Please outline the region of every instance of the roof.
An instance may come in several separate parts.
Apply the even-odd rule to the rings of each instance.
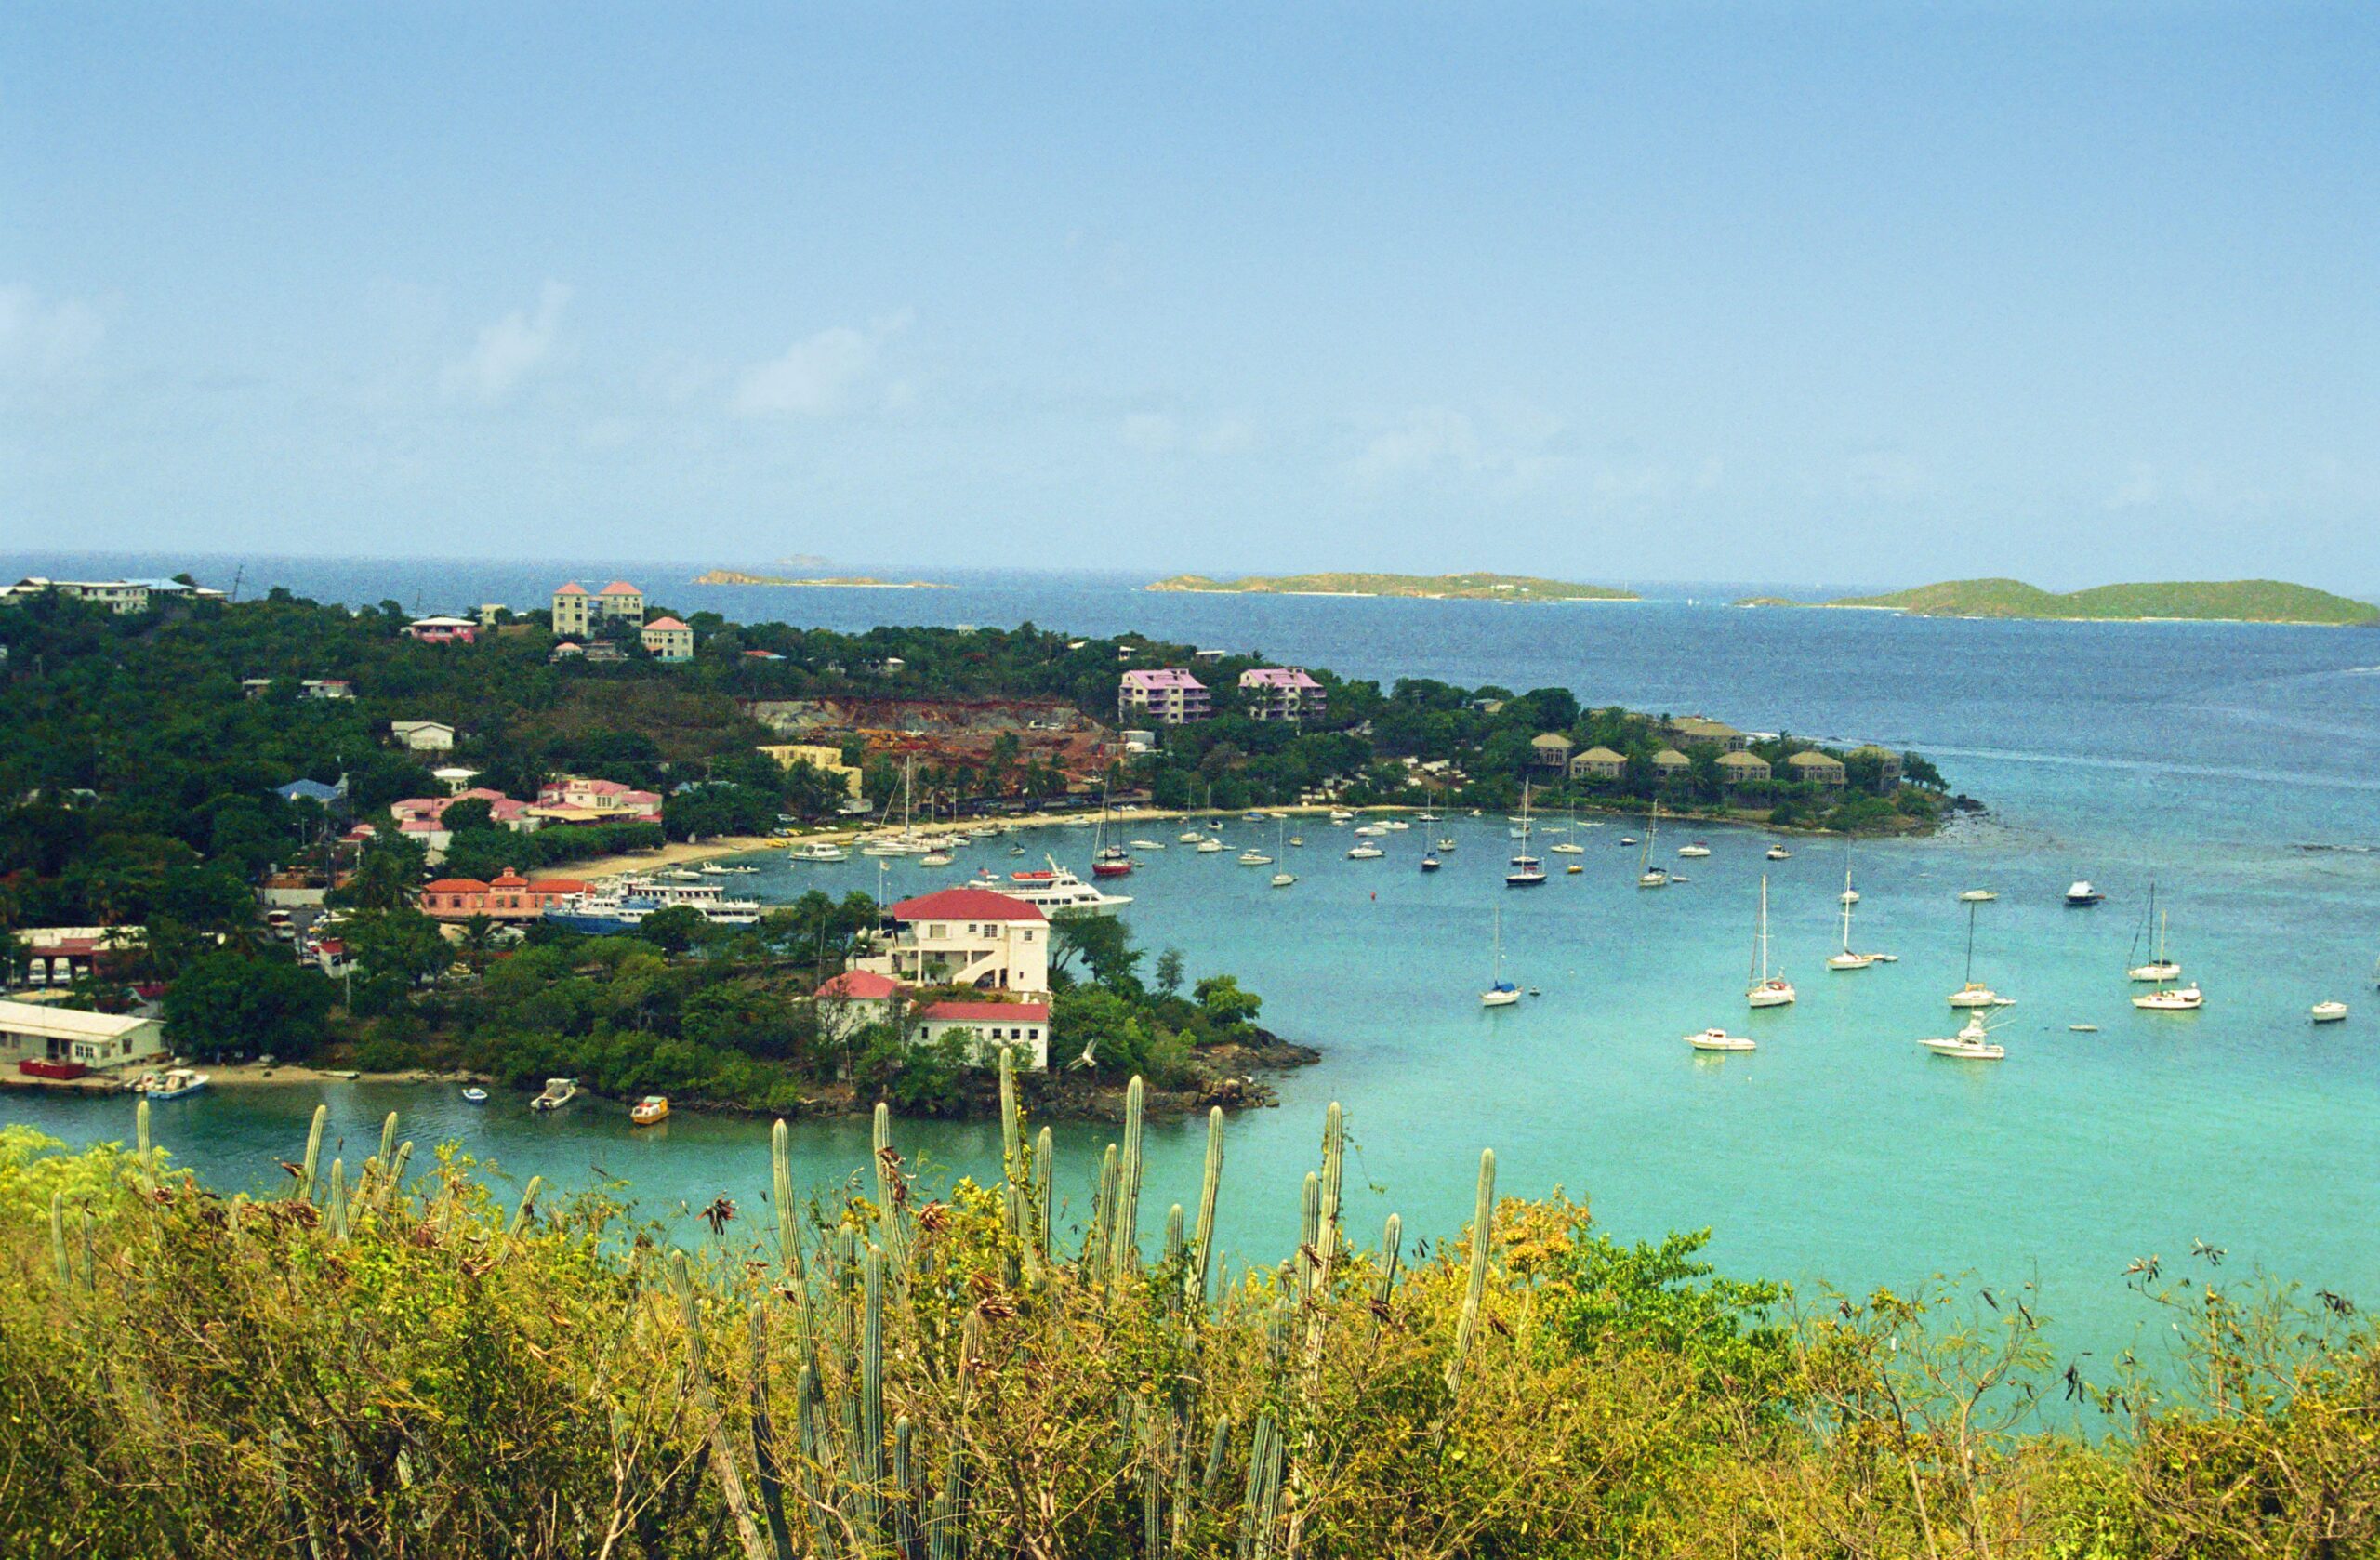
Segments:
[[[578,894],[589,892],[591,885],[585,880],[563,878],[546,878],[529,880],[527,886],[532,892],[553,894]]]
[[[584,587],[574,580],[566,583],[552,592],[557,596],[582,595],[588,594]]]
[[[1128,688],[1151,691],[1178,689],[1203,691],[1205,685],[1197,681],[1187,668],[1169,668],[1154,669],[1135,669],[1123,673],[1123,684]]]
[[[1577,756],[1580,760],[1609,763],[1625,761],[1624,755],[1607,747],[1596,746]]]
[[[128,1016],[102,1014],[43,1004],[0,1001],[0,1032],[72,1039],[112,1039],[156,1021]]]
[[[1547,748],[1558,747],[1567,749],[1574,746],[1571,738],[1559,733],[1542,733],[1531,738],[1532,747]]]
[[[480,879],[464,878],[437,879],[425,885],[424,892],[451,893],[463,892],[486,892],[491,885]]]
[[[605,596],[625,595],[642,595],[640,589],[628,582],[616,580],[604,587],[599,594]]]
[[[942,1001],[928,1006],[918,1016],[925,1020],[989,1023],[1047,1023],[1051,1011],[1044,1003],[984,1001]]]
[[[1731,769],[1754,767],[1768,768],[1766,762],[1754,754],[1739,750],[1720,754],[1715,761],[1719,766]]]
[[[399,720],[390,721],[391,731],[400,734],[432,728],[444,730],[452,734],[456,729],[452,723],[434,720]]]
[[[649,621],[642,626],[646,631],[658,630],[687,630],[690,626],[673,616],[665,616]]]
[[[1239,680],[1240,687],[1257,686],[1318,690],[1322,686],[1302,668],[1259,668],[1243,672]]]
[[[1703,717],[1686,717],[1673,722],[1673,729],[1682,734],[1715,735],[1730,735],[1742,734],[1738,729],[1721,721]]]
[[[1024,901],[987,890],[963,887],[947,889],[906,900],[892,906],[889,915],[899,920],[965,920],[1039,923],[1048,919],[1039,908]]]
[[[1841,768],[1841,761],[1829,755],[1813,750],[1805,750],[1791,755],[1786,761],[1790,766],[1809,768]]]
[[[847,970],[817,986],[814,996],[823,999],[874,1000],[889,999],[899,992],[901,984],[885,974],[863,970]]]
[[[277,787],[277,793],[285,800],[310,800],[321,802],[327,802],[336,800],[344,794],[342,787],[315,782],[310,779],[300,779]]]
[[[1655,753],[1652,761],[1658,766],[1690,765],[1692,761],[1686,755],[1674,748],[1665,747]]]

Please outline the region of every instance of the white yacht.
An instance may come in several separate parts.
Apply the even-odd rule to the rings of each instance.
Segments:
[[[1781,861],[1790,859],[1791,853],[1781,842],[1770,846],[1765,853],[1765,859],[1772,861]]]
[[[1294,885],[1297,880],[1295,875],[1285,870],[1273,875],[1271,879],[1271,886],[1276,889]]]
[[[1146,839],[1136,839],[1129,841],[1130,848],[1136,851],[1148,852],[1162,852],[1167,848],[1164,842]]]
[[[1965,978],[1962,986],[1948,998],[1950,1007],[1964,1010],[2005,1007],[2013,1004],[2014,999],[2000,996],[1988,985],[1974,979],[1973,960],[1975,942],[1977,906],[1983,901],[1962,895],[1969,909],[1969,924],[1966,946]]]
[[[1064,915],[1107,914],[1132,902],[1130,896],[1108,894],[1058,864],[1053,857],[1046,857],[1048,869],[1013,872],[1002,877],[985,867],[969,884],[1031,904],[1053,919]]]
[[[1880,961],[1884,956],[1853,951],[1850,941],[1853,908],[1859,897],[1851,885],[1851,868],[1846,861],[1844,889],[1840,897],[1842,906],[1840,952],[1825,960],[1829,971],[1843,972],[1864,970]]]
[[[2327,1000],[2314,1004],[2309,1011],[2309,1016],[2312,1023],[2320,1025],[2344,1021],[2349,1012],[2346,1002],[2334,1000]]]
[[[2151,958],[2147,962],[2127,967],[2127,979],[2139,983],[2164,983],[2178,979],[2182,972],[2180,965],[2169,958],[2166,950],[2167,917],[2156,905],[2156,884],[2153,879],[2149,886],[2149,904],[2141,928],[2135,932],[2132,951],[2137,953],[2142,937],[2154,928]]]
[[[1699,859],[1709,857],[1712,853],[1708,846],[1699,841],[1695,841],[1678,848],[1676,854],[1682,859]]]
[[[2064,898],[2065,905],[2069,907],[2089,907],[2104,902],[2105,895],[2087,879],[2078,879],[2069,885]]]
[[[1220,836],[1201,836],[1195,848],[1197,853],[1220,853],[1227,848]]]
[[[1955,1036],[1926,1038],[1922,1042],[1928,1051],[1937,1055],[1967,1060],[1996,1061],[2005,1058],[2004,1047],[1990,1038],[1988,1028],[1980,1013],[1972,1013]]]
[[[2186,985],[2176,986],[2161,985],[2157,990],[2135,996],[2130,999],[2136,1009],[2150,1011],[2193,1011],[2202,1007],[2205,996],[2197,984],[2193,982]]]
[[[1643,853],[1637,884],[1640,888],[1654,889],[1668,886],[1672,876],[1665,867],[1653,866],[1651,857],[1657,842],[1659,804],[1656,799],[1643,846]]]
[[[1749,1037],[1733,1036],[1721,1028],[1714,1027],[1685,1037],[1686,1042],[1696,1051],[1720,1052],[1747,1052],[1756,1050],[1756,1042]]]
[[[1502,978],[1501,968],[1501,907],[1495,913],[1491,944],[1491,977],[1488,987],[1479,995],[1482,1007],[1492,1008],[1513,1005],[1518,1001],[1521,994],[1516,985]]]
[[[1240,853],[1236,859],[1238,865],[1245,866],[1258,866],[1273,865],[1274,857],[1251,847]]]
[[[751,875],[757,872],[757,867],[749,865],[724,865],[715,861],[701,864],[699,871],[703,876],[732,876]]]
[[[1767,879],[1765,874],[1762,879],[1752,970],[1748,980],[1747,1003],[1752,1009],[1765,1009],[1792,1004],[1796,999],[1796,988],[1778,972],[1772,972],[1770,966],[1767,893]]]
[[[1348,859],[1356,860],[1381,859],[1386,853],[1368,841],[1363,841],[1351,848],[1346,853]]]
[[[797,846],[787,853],[787,859],[792,862],[826,863],[840,862],[849,859],[849,851],[830,842],[823,841],[811,841]]]
[[[1961,892],[1957,897],[1960,902],[1973,904],[1993,902],[1999,897],[1996,891],[1986,889],[1972,889]]]

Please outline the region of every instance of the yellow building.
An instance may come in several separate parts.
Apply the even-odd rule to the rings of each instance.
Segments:
[[[862,793],[863,774],[861,769],[843,763],[840,747],[822,745],[786,744],[760,746],[758,750],[774,760],[782,767],[789,769],[795,762],[804,762],[825,773],[841,777],[848,796],[856,797]]]

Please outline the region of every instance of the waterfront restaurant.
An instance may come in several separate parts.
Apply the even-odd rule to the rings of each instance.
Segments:
[[[81,1070],[121,1067],[164,1055],[165,1049],[164,1025],[155,1019],[90,1012],[41,1003],[0,1001],[0,1063],[12,1063],[27,1076],[72,1077]]]

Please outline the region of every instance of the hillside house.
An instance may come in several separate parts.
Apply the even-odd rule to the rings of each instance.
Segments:
[[[1791,778],[1830,788],[1842,788],[1846,785],[1847,775],[1844,764],[1831,756],[1816,750],[1806,750],[1791,755],[1785,761]]]
[[[1569,763],[1569,774],[1572,779],[1618,780],[1624,777],[1626,765],[1625,756],[1606,747],[1596,746],[1574,756]]]
[[[1571,738],[1560,733],[1542,733],[1530,739],[1531,761],[1534,767],[1551,769],[1567,774],[1570,757],[1575,746]]]
[[[443,921],[462,921],[481,915],[501,922],[519,922],[536,919],[555,901],[587,892],[590,885],[581,880],[561,878],[526,879],[509,868],[491,880],[462,878],[444,878],[432,880],[420,891],[417,906],[424,915]]]
[[[1654,755],[1651,761],[1657,781],[1666,783],[1683,778],[1691,773],[1692,761],[1687,755],[1673,747],[1664,747]]]
[[[615,580],[592,595],[575,581],[567,582],[556,589],[551,599],[551,628],[555,635],[585,638],[615,622],[640,628],[645,621],[646,604],[643,591],[627,581]]]
[[[1682,747],[1714,747],[1725,752],[1742,751],[1750,746],[1750,735],[1724,722],[1697,716],[1678,719],[1669,725],[1666,734]]]
[[[475,643],[480,628],[475,619],[450,615],[432,615],[416,619],[400,630],[403,636],[427,644]]]
[[[1321,684],[1302,668],[1260,668],[1242,672],[1237,684],[1248,704],[1248,713],[1256,720],[1300,721],[1322,717],[1326,712],[1326,694]]]
[[[1045,995],[1049,988],[1049,926],[1045,914],[1036,906],[988,890],[963,887],[939,891],[895,904],[888,913],[894,930],[879,937],[877,953],[854,965],[913,985],[973,985],[981,990]]]
[[[659,822],[664,800],[658,793],[638,789],[618,782],[562,775],[547,782],[529,809],[531,815],[546,822],[568,824],[640,821]]]
[[[1739,749],[1721,752],[1714,762],[1722,784],[1731,787],[1766,781],[1771,777],[1771,766],[1756,755]]]
[[[1130,722],[1136,717],[1152,723],[1176,725],[1207,719],[1212,710],[1210,691],[1185,668],[1127,670],[1123,675],[1118,694],[1118,724]]]
[[[1903,763],[1900,754],[1880,745],[1869,744],[1853,749],[1848,757],[1873,761],[1877,768],[1876,788],[1880,792],[1891,792],[1901,784],[1903,777]]]
[[[390,721],[390,734],[398,745],[413,751],[452,751],[456,734],[456,728],[450,724],[433,721],[404,720]]]
[[[641,642],[647,653],[660,661],[681,662],[693,659],[694,640],[694,632],[688,625],[674,616],[664,616],[643,624],[640,631]]]

